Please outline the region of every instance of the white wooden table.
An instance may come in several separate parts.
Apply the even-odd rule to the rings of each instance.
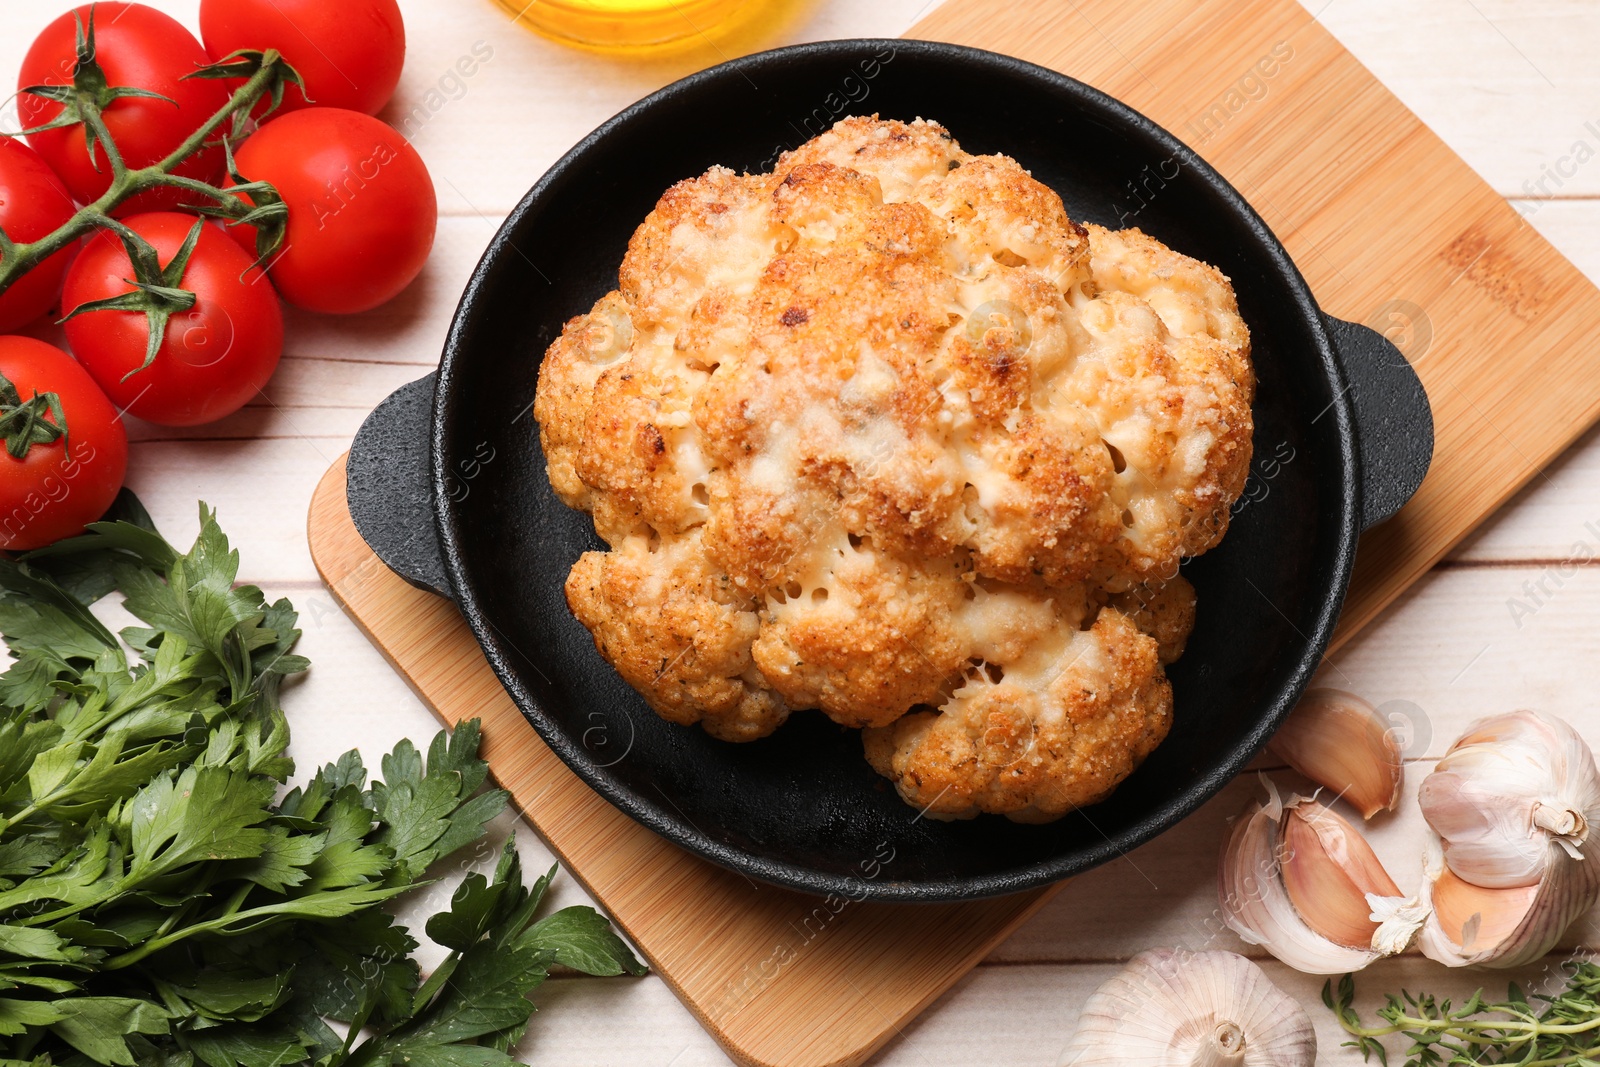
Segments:
[[[435,722],[322,589],[307,550],[303,524],[313,487],[376,403],[435,364],[461,286],[503,216],[549,164],[599,122],[650,90],[725,57],[712,47],[665,60],[629,63],[566,50],[515,27],[491,0],[402,0],[411,48],[398,95],[384,117],[409,129],[437,184],[442,215],[434,255],[419,282],[390,305],[360,317],[326,318],[290,311],[286,359],[266,391],[241,412],[215,425],[182,431],[135,424],[130,480],[170,539],[185,545],[196,529],[195,501],[213,504],[243,557],[242,577],[298,604],[313,672],[285,698],[302,770],[359,746],[372,763],[399,738],[431,736]],[[1377,704],[1404,700],[1420,712],[1408,770],[1412,787],[1471,718],[1526,705],[1567,716],[1600,748],[1600,689],[1593,673],[1600,628],[1600,434],[1590,433],[1324,669],[1322,682],[1359,692]],[[1598,280],[1600,276],[1600,5],[1583,0],[1304,0],[1338,37],[1564,253]],[[1156,945],[1243,948],[1217,921],[1213,873],[1224,824],[1254,786],[1241,781],[1180,827],[1122,860],[1078,879],[882,1053],[883,1064],[1055,1064],[1086,994],[1135,951]],[[523,1055],[541,1064],[686,1066],[728,1061],[657,978],[610,980],[563,977],[545,986]],[[899,35],[933,4],[930,0],[805,0],[762,46],[833,37]],[[1502,976],[1450,973],[1414,956],[1372,967],[1361,983],[1369,995],[1415,982],[1454,995]],[[1378,850],[1403,888],[1416,885],[1423,825],[1413,806],[1371,830]],[[32,36],[68,1],[25,3],[0,4],[0,73],[15,71]],[[1358,1063],[1316,997],[1321,984],[1268,961],[1268,970],[1317,1020],[1325,1063]],[[447,75],[478,41],[491,45],[493,57],[463,84]],[[1600,945],[1600,921],[1590,917],[1572,931],[1572,945]],[[198,0],[153,0],[194,28]],[[525,828],[519,835],[528,864],[549,864],[549,855]],[[583,900],[569,879],[557,893],[561,904]],[[411,909],[423,913],[442,903],[437,889]],[[1538,352],[1506,351],[1506,360],[1536,360]]]

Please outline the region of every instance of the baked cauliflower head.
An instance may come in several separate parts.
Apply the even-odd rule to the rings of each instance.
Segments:
[[[586,553],[571,570],[565,595],[603,655],[663,717],[735,742],[768,735],[794,710],[816,708],[839,723],[863,728],[867,758],[913,804],[943,818],[994,812],[1037,822],[1104,798],[1168,733],[1173,704],[1162,665],[1178,658],[1194,618],[1194,597],[1177,564],[1218,542],[1249,470],[1253,384],[1248,334],[1225,276],[1139,232],[1075,224],[1056,195],[1006,156],[970,156],[937,123],[882,120],[852,116],[780,159],[773,173],[739,175],[720,167],[671,187],[632,237],[616,289],[569,323],[543,359],[535,408],[552,486],[568,505],[589,512],[609,551]]]

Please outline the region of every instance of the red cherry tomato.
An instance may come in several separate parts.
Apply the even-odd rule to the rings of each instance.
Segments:
[[[146,5],[106,1],[92,4],[98,61],[110,86],[150,90],[170,100],[127,96],[114,101],[103,111],[106,125],[130,169],[148,166],[166,157],[227,102],[228,92],[218,80],[181,78],[211,61],[200,44],[177,20]],[[90,203],[110,186],[111,170],[103,147],[97,145],[92,163],[81,124],[27,135],[28,142],[57,173],[79,202]],[[18,86],[71,84],[76,64],[74,15],[87,25],[92,5],[83,5],[53,21],[37,37],[23,61]],[[138,195],[116,211],[120,215],[180,206],[195,201],[193,193],[164,188]],[[213,184],[222,177],[224,158],[220,147],[202,151],[177,166],[174,173]],[[46,123],[60,114],[61,104],[24,95],[17,102],[25,129]]]
[[[24,406],[45,394],[55,394],[65,421],[66,435],[49,442],[33,441],[19,459],[0,446],[0,548],[13,551],[37,548],[77,533],[104,514],[123,485],[129,446],[122,418],[84,369],[61,349],[29,337],[0,336],[0,374],[9,381]],[[53,425],[59,425],[46,403],[39,403],[39,417]],[[10,418],[5,424],[10,436],[19,432],[20,418]],[[0,404],[7,416],[15,410],[5,401]]]
[[[65,224],[74,213],[73,199],[63,183],[36,153],[21,141],[0,136],[0,228],[16,243],[30,242],[43,237]],[[35,320],[55,306],[62,280],[75,248],[69,245],[15,281],[0,297],[0,332],[14,330]]]
[[[239,409],[266,384],[280,360],[283,342],[283,312],[271,286],[247,254],[214,224],[207,222],[178,286],[197,295],[193,308],[171,315],[161,348],[150,365],[142,369],[149,335],[148,320],[143,312],[114,310],[85,312],[66,323],[67,340],[75,355],[113,402],[140,418],[165,425],[184,426],[214,421]],[[67,274],[61,304],[67,309],[132,291],[132,265],[120,239],[103,230],[91,238]],[[179,213],[152,213],[128,218],[125,223],[156,249],[163,268],[176,256],[197,217]]]
[[[399,80],[405,54],[405,35],[400,8],[394,0],[233,0],[202,0],[199,15],[203,40],[211,56],[219,61],[237,50],[277,49],[302,78],[305,87],[287,86],[280,112],[297,110],[312,105],[348,109],[375,115],[390,99]]]
[[[420,156],[395,130],[370,116],[347,110],[311,107],[273,120],[247,139],[235,154],[237,171],[248,180],[271,182],[288,208],[287,239],[268,267],[272,279],[284,299],[301,307],[326,313],[352,313],[368,310],[393,298],[419,274],[431,249],[438,217],[434,187]],[[253,227],[237,226],[230,229],[242,246],[254,253],[257,239]]]

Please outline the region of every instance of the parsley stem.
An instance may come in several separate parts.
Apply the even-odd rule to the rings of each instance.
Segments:
[[[162,937],[168,934],[177,926],[188,919],[197,905],[198,901],[191,901],[182,908],[172,910],[153,936]],[[218,867],[216,863],[208,863],[197,883],[189,887],[189,892],[193,895],[201,895],[207,892],[218,874]],[[241,892],[236,893],[230,910],[235,909],[253,886],[247,882],[240,886]]]
[[[0,825],[0,835],[13,826],[19,825],[38,813],[44,807],[38,799],[14,815],[7,817]]]
[[[93,899],[70,905],[34,916],[13,920],[13,924],[29,927],[34,927],[50,925],[63,918],[68,918],[87,910],[101,905],[121,891],[119,886],[115,886]]]
[[[292,898],[284,903],[263,905],[242,911],[236,910],[243,898],[237,891],[221,916],[178,929],[164,936],[150,939],[137,948],[106,960],[101,966],[103,970],[123,969],[166,947],[198,934],[213,934],[224,937],[252,932],[270,924],[294,919],[297,915],[295,905],[300,903]],[[339,892],[348,897],[359,897],[361,906],[373,904],[412,889],[416,885],[404,885],[385,889],[363,885]],[[246,896],[253,885],[248,883],[240,888]]]
[[[231,917],[237,914],[244,901],[254,887],[252,883],[246,882],[238,887],[230,897],[222,912],[225,917]],[[209,885],[209,876],[206,881]]]

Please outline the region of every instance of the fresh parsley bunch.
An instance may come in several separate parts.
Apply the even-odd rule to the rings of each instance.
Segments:
[[[238,555],[203,504],[198,540],[182,556],[158,534],[131,494],[123,494],[119,521],[96,523],[84,535],[0,564],[0,631],[15,658],[0,683],[0,1065],[158,1065],[162,1067],[349,1067],[405,1063],[417,1067],[497,1067],[514,1062],[507,1051],[523,1034],[534,1005],[526,997],[556,963],[597,975],[643,972],[629,950],[596,911],[579,906],[537,917],[555,868],[527,887],[510,842],[492,879],[470,873],[426,931],[451,954],[425,982],[411,954],[418,945],[381,904],[422,884],[429,865],[478,840],[507,801],[503,790],[479,791],[486,777],[476,720],[435,738],[425,757],[407,740],[382,759],[382,779],[369,782],[359,753],[350,752],[286,794],[288,726],[278,698],[281,682],[310,665],[290,651],[299,636],[293,605],[236,582]],[[143,625],[112,635],[88,606],[116,589]]]

